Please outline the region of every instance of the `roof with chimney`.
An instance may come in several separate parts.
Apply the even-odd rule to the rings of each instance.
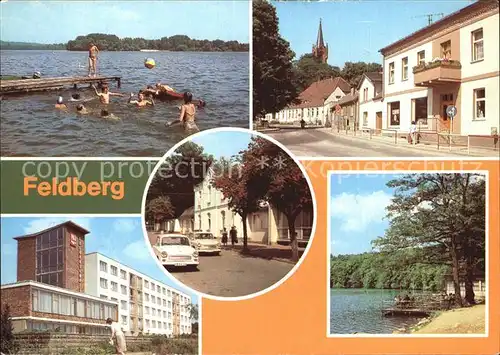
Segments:
[[[318,107],[323,106],[326,99],[338,88],[339,88],[346,94],[350,93],[351,88],[348,82],[339,76],[334,78],[330,78],[314,82],[299,95],[300,104],[292,105],[291,108],[301,108]]]

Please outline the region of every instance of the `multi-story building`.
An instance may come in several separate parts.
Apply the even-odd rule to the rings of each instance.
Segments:
[[[136,271],[99,253],[85,254],[85,236],[90,232],[73,222],[69,221],[32,234],[16,237],[18,244],[17,267],[17,283],[1,285],[1,301],[10,306],[13,325],[16,332],[27,330],[55,330],[72,333],[99,334],[110,333],[105,322],[107,318],[120,322],[127,334],[149,333],[172,335],[191,333],[190,305],[192,300],[188,295]]]
[[[84,293],[85,283],[85,235],[90,232],[71,221],[32,234],[16,237],[18,243],[17,266],[17,283],[1,285],[1,302],[10,305],[13,324],[15,332],[27,330],[57,330],[73,333],[100,334],[106,331],[105,319],[110,318],[118,321],[118,303],[111,300],[103,300]]]
[[[380,133],[382,126],[382,73],[376,72],[369,72],[364,74],[358,86],[359,104],[359,125],[358,129],[368,128],[375,129]]]
[[[117,261],[95,252],[86,255],[85,259],[86,281],[86,292],[101,299],[111,300],[119,304],[118,318],[126,334],[136,334],[141,333],[174,335],[191,333],[191,327],[190,308],[191,300],[190,296],[175,289],[161,282],[151,278]]]
[[[195,229],[203,231],[209,231],[216,236],[220,238],[221,232],[225,227],[228,232],[232,226],[235,226],[239,238],[243,238],[243,222],[241,217],[229,208],[227,198],[225,200],[221,191],[213,187],[211,182],[214,171],[210,170],[203,182],[194,187],[195,199],[194,224]],[[275,208],[266,203],[261,203],[259,212],[251,213],[247,218],[247,223],[248,241],[263,244],[288,243],[290,239],[287,220],[285,216]],[[295,224],[297,236],[298,240],[306,241],[310,238],[311,234],[313,219],[313,212],[312,208],[310,210],[301,212],[297,218]]]
[[[383,94],[384,98],[382,127],[408,132],[411,122],[415,121],[421,131],[443,131],[461,135],[477,135],[488,136],[497,134],[499,126],[499,63],[498,59],[499,47],[499,1],[478,1],[452,14],[381,49],[384,74]],[[451,120],[446,111],[449,106],[455,106],[457,110],[456,116]]]

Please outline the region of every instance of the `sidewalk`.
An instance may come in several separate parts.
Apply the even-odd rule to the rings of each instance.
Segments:
[[[336,136],[356,140],[370,141],[376,144],[383,144],[387,146],[401,148],[401,149],[418,150],[422,150],[435,153],[442,152],[448,154],[453,154],[474,157],[499,157],[499,151],[497,150],[483,148],[473,147],[470,148],[470,155],[467,151],[467,147],[461,146],[452,146],[451,151],[447,144],[443,142],[438,151],[436,143],[424,142],[413,145],[408,143],[405,138],[398,138],[396,144],[394,136],[389,136],[373,135],[371,139],[367,133],[361,133],[361,131],[357,131],[356,135],[350,130],[348,135],[343,131],[338,132],[329,128],[319,128],[320,131]]]
[[[324,126],[320,125],[307,125],[303,128],[302,129],[300,125],[284,124],[271,124],[273,125],[269,125],[266,127],[259,127],[255,126],[254,129],[260,132],[274,132],[282,130],[298,130],[311,129],[315,129],[324,128]]]
[[[245,256],[256,257],[261,258],[269,260],[273,260],[295,264],[291,259],[292,255],[291,247],[282,245],[266,245],[255,243],[248,243],[249,254],[244,254]],[[242,240],[238,240],[239,244],[236,244],[233,248],[229,243],[227,247],[223,247],[223,250],[232,250],[237,251],[241,253],[243,248]],[[300,259],[305,250],[305,248],[298,247]]]

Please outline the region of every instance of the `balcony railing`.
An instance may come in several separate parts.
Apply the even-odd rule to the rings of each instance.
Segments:
[[[431,86],[443,83],[447,83],[460,82],[461,78],[461,62],[454,60],[438,59],[431,62],[426,63],[413,67],[414,79],[415,85],[427,86]]]

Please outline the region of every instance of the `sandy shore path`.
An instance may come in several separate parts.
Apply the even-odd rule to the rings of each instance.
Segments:
[[[429,323],[413,333],[416,334],[478,334],[485,333],[485,320],[486,310],[485,305],[477,305],[472,307],[453,310],[444,312],[438,316]]]

